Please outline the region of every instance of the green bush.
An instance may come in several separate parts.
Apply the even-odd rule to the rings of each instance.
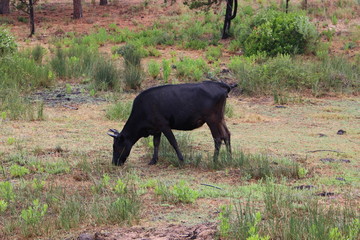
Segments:
[[[130,196],[123,196],[119,197],[114,201],[112,202],[107,210],[108,218],[109,221],[115,223],[129,223],[137,218],[138,218],[139,213],[140,209],[140,202],[137,197],[138,196],[134,193],[130,194],[127,194]]]
[[[94,85],[97,90],[104,90],[115,89],[119,88],[120,83],[120,79],[119,72],[117,68],[113,62],[111,60],[100,57],[97,62],[94,69]]]
[[[14,38],[6,28],[2,26],[0,26],[0,57],[4,56],[6,54],[15,52],[17,49],[17,45],[14,39]]]
[[[198,59],[192,59],[188,57],[185,57],[179,61],[175,63],[178,77],[183,77],[189,80],[193,80],[198,81],[203,77],[203,75],[209,71],[209,67],[208,66],[204,60],[200,58]]]
[[[160,73],[160,67],[159,63],[158,63],[154,60],[150,60],[148,64],[148,72],[153,79],[155,79]]]
[[[39,199],[37,199],[33,201],[33,206],[29,206],[28,209],[25,209],[21,211],[21,215],[20,215],[22,222],[22,230],[24,235],[26,236],[30,236],[34,234],[39,234],[38,225],[42,222],[45,215],[47,213],[48,205],[46,204],[41,205],[39,201]]]
[[[30,90],[35,89],[41,87],[48,87],[52,85],[54,77],[53,74],[48,66],[41,66],[37,65],[35,61],[19,54],[13,55],[8,55],[4,57],[0,58],[0,88],[10,88],[20,90]]]
[[[143,79],[143,72],[141,68],[141,59],[143,55],[140,48],[137,46],[133,44],[127,44],[117,49],[116,53],[121,55],[124,59],[124,80],[126,88],[135,89],[139,88]]]
[[[213,61],[218,60],[221,56],[222,55],[221,48],[219,47],[211,46],[207,48],[205,55],[207,59]]]
[[[64,48],[57,48],[55,54],[51,60],[50,64],[56,75],[62,78],[76,78],[84,76],[92,77],[97,68],[99,61],[105,61],[105,58],[99,57],[97,50],[84,44],[80,45],[79,44],[75,44],[70,47],[66,49]]]
[[[16,164],[12,165],[9,169],[10,175],[13,177],[21,177],[29,173],[30,172],[26,167],[20,166]]]
[[[163,59],[162,62],[162,72],[163,78],[166,84],[167,83],[168,83],[169,78],[171,71],[170,62],[167,60]]]
[[[234,30],[240,32],[237,36],[241,43],[242,43],[245,55],[249,56],[263,52],[270,56],[275,56],[278,54],[300,54],[314,50],[315,44],[318,38],[318,34],[314,25],[310,22],[308,18],[301,13],[295,12],[287,13],[271,9],[265,9],[257,14],[248,21],[246,21]]]
[[[199,196],[199,193],[195,190],[191,189],[186,181],[182,180],[172,186],[169,186],[159,181],[155,187],[155,194],[159,195],[160,196],[162,201],[164,201],[176,203],[194,203]]]
[[[55,55],[50,62],[52,68],[58,77],[63,78],[65,78],[67,75],[66,56],[63,49],[62,48],[58,48],[56,49],[56,53]]]
[[[14,89],[8,88],[0,89],[0,112],[5,113],[5,117],[11,120],[43,120],[44,116],[43,115],[43,106],[41,103],[37,105],[31,103],[21,95],[19,91]],[[37,116],[36,114],[37,111]]]
[[[46,53],[46,49],[43,47],[39,45],[38,45],[33,48],[31,53],[32,57],[36,63],[41,64],[43,60],[43,58]]]

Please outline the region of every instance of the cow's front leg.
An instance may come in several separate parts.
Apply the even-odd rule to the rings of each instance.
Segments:
[[[161,131],[160,133],[154,134],[153,140],[154,150],[153,156],[152,159],[149,163],[149,165],[155,165],[157,163],[158,159],[158,153],[161,137]]]
[[[162,131],[165,136],[168,140],[171,145],[175,150],[180,163],[181,164],[182,164],[184,163],[184,159],[182,154],[181,153],[176,140],[174,135],[170,128],[166,127],[167,128],[163,128]]]

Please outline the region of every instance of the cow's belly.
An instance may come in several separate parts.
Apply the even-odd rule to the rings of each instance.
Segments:
[[[200,127],[206,122],[202,119],[190,119],[192,120],[182,121],[175,122],[177,121],[175,121],[171,124],[170,125],[171,128],[177,130],[182,130],[187,131],[195,129]]]

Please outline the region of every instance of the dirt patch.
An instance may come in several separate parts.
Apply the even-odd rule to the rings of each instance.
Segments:
[[[81,234],[78,239],[81,240],[121,240],[139,239],[148,240],[165,240],[190,239],[209,240],[214,239],[216,232],[217,228],[215,223],[204,223],[193,226],[177,225],[171,224],[161,227],[156,228],[152,227],[151,228],[139,227],[122,228],[117,230],[113,230],[113,229],[109,232],[104,230],[97,232],[93,234],[85,233]]]
[[[32,101],[42,101],[45,105],[53,107],[57,106],[61,106],[66,107],[70,109],[77,110],[77,105],[82,104],[88,103],[93,104],[107,101],[103,98],[94,96],[91,96],[84,86],[76,85],[68,85],[68,87],[61,86],[51,89],[37,91],[28,98]]]

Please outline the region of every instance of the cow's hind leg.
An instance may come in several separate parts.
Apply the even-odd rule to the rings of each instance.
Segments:
[[[210,129],[214,140],[215,145],[214,158],[213,156],[214,161],[217,161],[219,155],[219,151],[221,146],[222,140],[225,143],[227,151],[231,157],[231,149],[230,136],[230,132],[227,127],[224,121],[222,120],[220,121],[213,121],[207,122],[208,125]]]
[[[158,153],[161,137],[161,132],[159,133],[154,134],[153,140],[154,150],[153,156],[151,161],[150,161],[149,165],[153,165],[157,163],[158,157]]]
[[[218,160],[219,152],[221,145],[222,142],[221,131],[219,124],[215,122],[211,121],[209,122],[207,122],[207,124],[209,127],[214,140],[215,148],[213,158],[214,162],[216,162]]]
[[[175,150],[180,163],[182,164],[184,161],[184,159],[179,149],[177,142],[173,133],[170,128],[166,127],[167,128],[163,128],[162,131],[165,136],[168,140],[171,145]]]
[[[223,139],[226,146],[227,151],[230,155],[231,157],[231,145],[230,136],[231,136],[230,132],[227,127],[224,121],[222,123],[222,141]]]

